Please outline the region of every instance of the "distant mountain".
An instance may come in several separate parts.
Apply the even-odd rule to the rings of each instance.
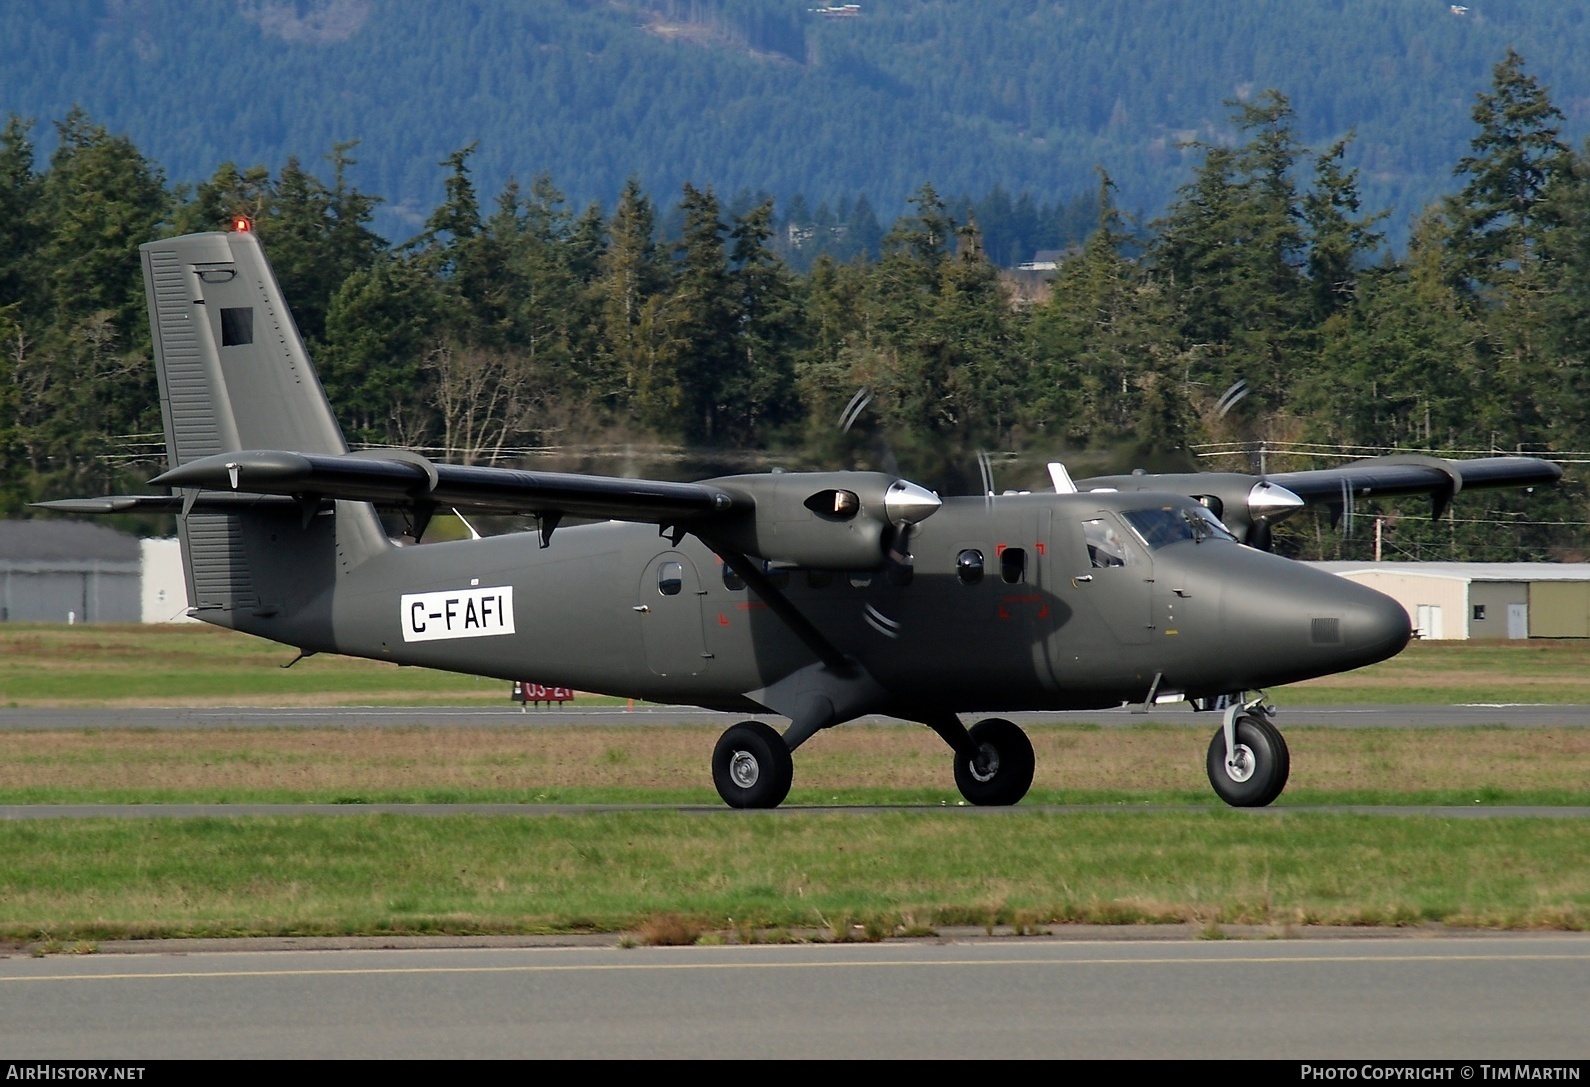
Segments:
[[[1226,138],[1227,101],[1275,86],[1293,100],[1300,137],[1319,147],[1356,129],[1350,161],[1361,166],[1367,206],[1397,208],[1389,229],[1400,235],[1410,214],[1444,190],[1472,131],[1469,109],[1508,44],[1518,50],[1567,116],[1567,135],[1576,143],[1590,127],[1590,6],[1508,0],[1173,0],[1054,3],[1037,0],[864,0],[857,16],[822,10],[819,0],[679,0],[399,3],[382,0],[242,0],[229,4],[158,0],[39,0],[0,7],[0,108],[48,122],[78,103],[186,182],[206,177],[224,160],[277,166],[292,153],[313,167],[335,141],[358,139],[356,182],[389,200],[378,225],[392,239],[406,237],[441,196],[442,156],[479,140],[473,163],[483,193],[546,170],[576,203],[611,200],[633,174],[663,203],[686,181],[821,203],[866,196],[886,222],[923,181],[950,195],[1029,191],[1040,201],[1068,200],[1094,187],[1100,165],[1117,180],[1123,206],[1156,213],[1189,175],[1185,141]]]

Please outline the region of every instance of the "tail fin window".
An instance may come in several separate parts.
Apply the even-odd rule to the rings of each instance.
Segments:
[[[253,307],[235,307],[220,309],[222,341],[222,346],[234,346],[253,344]]]

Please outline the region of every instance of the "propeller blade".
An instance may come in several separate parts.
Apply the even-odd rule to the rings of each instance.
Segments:
[[[1246,543],[1258,550],[1269,552],[1273,547],[1273,539],[1272,526],[1266,517],[1255,518],[1247,534]]]
[[[870,388],[864,386],[855,393],[842,413],[839,421],[842,433],[848,433],[857,421],[860,415],[870,403],[872,399],[872,393]]]

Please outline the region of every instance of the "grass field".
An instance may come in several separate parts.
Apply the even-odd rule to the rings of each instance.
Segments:
[[[718,803],[707,764],[719,730],[710,726],[571,726],[515,728],[0,731],[0,803],[317,802]],[[1566,728],[1360,729],[1288,728],[1294,772],[1280,804],[1341,803],[1418,804],[1590,804],[1590,730]],[[1161,803],[1219,805],[1205,778],[1204,757],[1213,725],[1141,725],[1129,727],[1041,726],[1030,729],[1039,767],[1028,804]],[[946,746],[924,727],[850,725],[823,733],[801,749],[790,804],[959,804]]]
[[[957,924],[1008,924],[1023,932],[1069,922],[1142,923],[1413,924],[1584,929],[1590,921],[1590,838],[1581,819],[1370,817],[1283,810],[1305,804],[1590,804],[1590,730],[1477,728],[1386,730],[1288,728],[1294,774],[1276,813],[1227,811],[1210,794],[1202,764],[1212,727],[1146,723],[1126,727],[1046,726],[1032,729],[1039,770],[1027,807],[991,813],[960,808],[943,743],[920,727],[852,726],[822,734],[802,749],[790,805],[941,804],[947,811],[730,813],[618,812],[564,817],[382,816],[47,820],[0,823],[0,937],[57,947],[116,936],[631,931],[660,943],[705,938],[780,939],[795,931],[873,937]],[[715,727],[606,727],[0,731],[0,803],[131,802],[637,802],[717,804],[707,768]],[[0,706],[507,704],[506,684],[345,658],[315,657],[282,671],[292,652],[257,639],[202,627],[0,626]],[[1280,704],[1421,702],[1590,702],[1590,644],[1561,642],[1514,645],[1422,644],[1373,669],[1271,692]],[[1031,810],[1035,805],[1121,804],[1121,812]],[[1162,803],[1198,805],[1187,812],[1129,810]]]
[[[823,929],[832,935],[921,933],[946,924],[1013,924],[1024,930],[1068,922],[1129,924],[1151,922],[1404,925],[1425,922],[1481,927],[1583,929],[1590,918],[1590,839],[1578,820],[1452,820],[1329,815],[953,812],[867,814],[615,813],[543,818],[370,816],[166,821],[71,820],[15,824],[0,834],[0,935],[19,940],[73,941],[133,936],[671,930],[670,943],[713,929],[746,939],[779,939],[791,928]]]
[[[262,639],[206,626],[0,624],[0,706],[165,705],[199,706],[390,705],[506,703],[507,683],[332,655],[311,657],[283,670],[294,651]],[[1590,703],[1590,641],[1534,641],[1522,643],[1415,643],[1393,660],[1354,672],[1277,689],[1271,693],[1282,705],[1497,702]],[[582,702],[613,701],[584,696]]]
[[[509,685],[505,682],[330,654],[309,657],[283,669],[296,656],[293,649],[249,635],[196,624],[152,625],[114,625],[0,624],[0,706],[234,706],[507,704]]]

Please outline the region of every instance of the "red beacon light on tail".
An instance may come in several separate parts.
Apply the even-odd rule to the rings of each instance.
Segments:
[[[240,215],[234,217],[231,222],[231,227],[234,232],[243,233],[251,233],[253,225],[251,219],[245,216]]]

